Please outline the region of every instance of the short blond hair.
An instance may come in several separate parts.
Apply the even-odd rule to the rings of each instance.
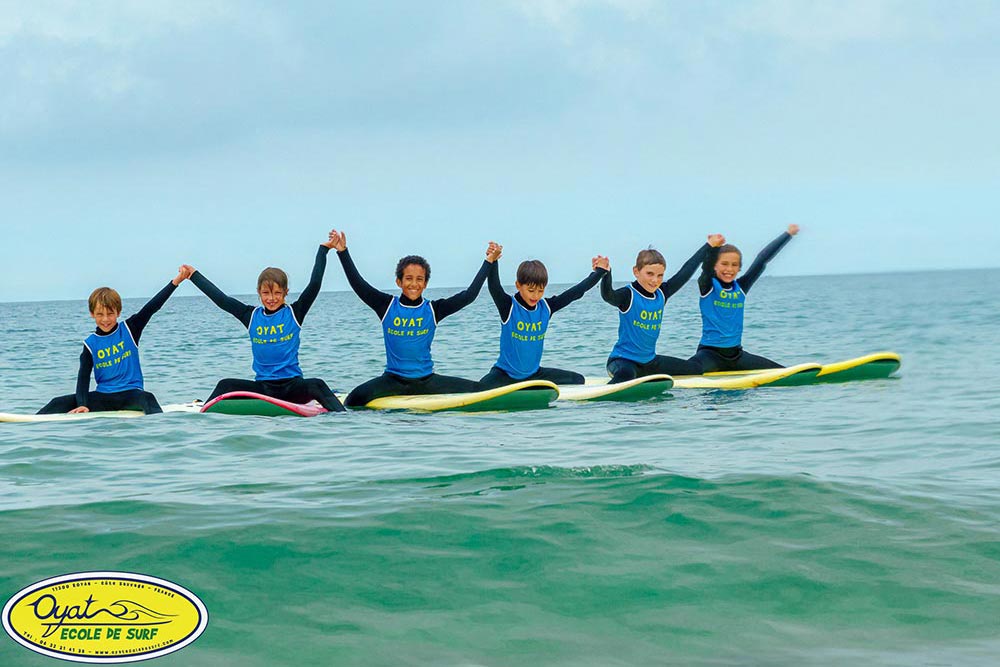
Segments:
[[[257,290],[259,291],[263,285],[268,283],[276,285],[287,294],[288,290],[288,279],[287,275],[282,269],[274,267],[266,267],[259,275],[257,283]]]
[[[107,287],[101,287],[94,290],[91,294],[88,300],[89,311],[92,315],[98,307],[102,306],[107,310],[117,313],[121,313],[122,309],[122,301],[118,292],[111,288]]]
[[[650,246],[646,249],[642,250],[638,253],[635,265],[635,269],[640,270],[645,266],[655,264],[661,264],[666,266],[666,262],[664,256],[658,251]]]

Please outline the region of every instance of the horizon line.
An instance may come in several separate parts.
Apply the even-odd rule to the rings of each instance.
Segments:
[[[1000,270],[1000,265],[990,267],[948,268],[942,268],[875,271],[835,273],[765,275],[761,277],[780,278],[805,278],[880,275],[957,272],[992,270]],[[29,303],[56,303],[72,301],[85,301],[87,297],[79,297],[75,298],[63,298],[55,299],[0,301],[0,304]],[[353,293],[353,289],[324,290],[320,290],[320,294]],[[464,286],[428,286],[427,289],[458,289]],[[122,296],[122,299],[138,299],[149,298],[149,296]],[[185,298],[197,296],[205,297],[202,293],[193,295],[181,295],[173,298]],[[552,282],[548,285],[571,285],[576,283]],[[251,296],[256,293],[241,293],[232,293],[237,296]],[[288,295],[300,293],[291,290]]]

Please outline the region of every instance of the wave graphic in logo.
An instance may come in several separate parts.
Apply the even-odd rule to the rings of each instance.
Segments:
[[[85,572],[59,576],[35,583],[21,590],[8,601],[3,610],[3,628],[16,641],[31,650],[44,655],[72,661],[110,664],[149,659],[179,650],[196,640],[207,626],[208,616],[205,606],[192,592],[172,582],[142,574],[119,572]]]

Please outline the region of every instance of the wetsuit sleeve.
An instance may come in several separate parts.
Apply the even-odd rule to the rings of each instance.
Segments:
[[[490,294],[497,308],[499,314],[502,321],[507,321],[513,306],[513,298],[505,292],[501,284],[499,276],[498,262],[496,261],[491,264],[489,271],[487,283]]]
[[[630,302],[629,288],[627,286],[616,290],[613,287],[611,274],[608,270],[601,278],[600,286],[602,299],[608,303],[615,306],[622,312],[626,312],[629,308]]]
[[[87,407],[91,373],[93,369],[93,358],[86,346],[83,346],[83,350],[80,356],[80,363],[75,393],[76,397],[77,407]]]
[[[349,284],[358,297],[376,313],[381,320],[384,316],[392,302],[392,296],[378,290],[365,281],[357,269],[348,251],[350,250],[346,249],[337,253],[340,260]]]
[[[739,285],[744,293],[748,293],[750,289],[763,272],[770,260],[791,240],[792,236],[785,231],[778,237],[764,248],[757,256],[749,268],[738,280]]]
[[[237,318],[245,327],[249,328],[250,322],[254,309],[253,307],[225,294],[197,270],[190,278],[191,282],[219,307]]]
[[[135,343],[138,345],[141,335],[145,327],[153,315],[162,307],[177,288],[172,282],[170,282],[162,289],[143,306],[138,312],[126,319],[126,323]]]
[[[592,271],[590,275],[578,284],[563,292],[546,299],[548,303],[550,310],[553,314],[558,311],[584,296],[584,294],[596,285],[608,272],[601,268]]]
[[[715,247],[710,247],[704,258],[702,265],[702,271],[698,278],[699,292],[701,296],[705,296],[713,290],[712,280],[719,253],[719,248]]]
[[[661,284],[660,289],[664,294],[665,298],[669,299],[674,294],[684,286],[703,262],[706,255],[711,248],[707,243],[702,245],[690,259],[672,276],[668,280]]]
[[[431,304],[434,310],[435,320],[439,322],[470,304],[477,298],[489,271],[490,263],[484,260],[479,270],[468,288],[450,297],[432,301]]]
[[[297,321],[301,324],[318,295],[321,287],[327,263],[328,247],[320,245],[318,249],[309,283],[302,292],[297,300],[291,306]]]

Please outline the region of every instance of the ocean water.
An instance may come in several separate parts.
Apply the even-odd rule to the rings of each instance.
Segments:
[[[193,645],[156,661],[158,665],[997,665],[1000,660],[1000,360],[995,351],[1000,312],[983,288],[1000,279],[997,270],[800,278],[763,277],[750,296],[746,348],[786,363],[838,360],[888,348],[904,355],[897,378],[847,384],[734,392],[678,390],[658,401],[567,405],[532,412],[469,414],[353,413],[305,419],[178,414],[57,424],[0,424],[0,598],[44,578],[83,570],[124,570],[169,579],[197,593],[210,611],[209,627]],[[206,397],[219,377],[249,377],[249,346],[242,326],[186,285],[149,324],[140,343],[147,386],[165,404]],[[92,325],[82,301],[3,304],[0,411],[28,412],[73,389],[80,343]],[[323,293],[305,321],[302,368],[343,392],[382,371],[383,354],[378,321],[351,293]],[[552,319],[544,363],[600,376],[618,319],[595,291]],[[434,346],[438,372],[479,377],[496,358],[499,323],[486,291],[474,305],[441,323]],[[687,357],[698,342],[697,298],[693,283],[668,303],[659,352]],[[53,660],[0,640],[0,665],[45,665]],[[126,300],[126,316],[143,300]]]

